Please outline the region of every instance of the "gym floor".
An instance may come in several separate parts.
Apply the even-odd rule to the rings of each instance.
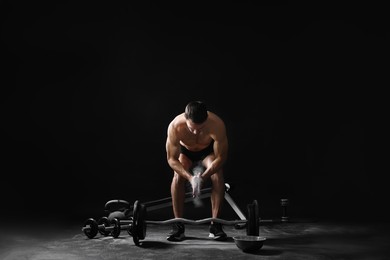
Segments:
[[[135,245],[132,238],[126,231],[122,231],[117,239],[110,236],[105,237],[99,234],[93,239],[87,238],[81,230],[81,226],[72,224],[54,224],[19,226],[2,223],[0,238],[0,260],[29,259],[168,259],[324,259],[390,259],[390,223],[340,223],[315,221],[317,222],[295,222],[264,225],[260,225],[260,235],[266,238],[263,246],[259,251],[252,253],[246,253],[240,250],[235,244],[233,236],[246,234],[246,229],[237,229],[233,226],[225,226],[224,229],[228,236],[228,240],[221,242],[210,240],[208,236],[208,225],[186,225],[186,240],[181,242],[170,242],[165,239],[166,235],[170,230],[170,225],[147,225],[146,236],[139,246]]]

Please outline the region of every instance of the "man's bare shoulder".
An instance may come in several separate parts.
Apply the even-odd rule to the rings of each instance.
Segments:
[[[208,114],[209,112],[209,118],[211,123],[215,126],[224,126],[225,124],[221,117],[220,117],[216,114],[212,112],[209,111]]]
[[[183,125],[181,124],[185,123],[185,117],[183,112],[182,114],[180,114],[174,117],[172,121],[171,120],[170,125],[174,127],[179,125]]]
[[[177,115],[170,123],[169,125],[169,129],[174,132],[177,132],[181,130],[185,125],[186,121],[185,118],[184,113]]]

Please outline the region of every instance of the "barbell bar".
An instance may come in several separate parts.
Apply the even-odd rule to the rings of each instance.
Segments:
[[[244,223],[247,223],[247,220],[226,220],[218,218],[208,218],[197,220],[193,220],[182,218],[173,218],[175,219],[171,219],[163,221],[156,221],[146,220],[145,223],[148,224],[166,225],[167,224],[180,223],[194,225],[203,224],[213,222],[220,223],[226,225],[232,225]]]
[[[110,200],[106,203],[104,207],[105,211],[110,212],[120,211],[126,213],[129,211],[133,211],[133,207],[127,200],[113,199],[115,200]],[[172,197],[169,197],[156,200],[144,202],[142,203],[148,208],[148,212],[168,207],[172,206]],[[201,192],[198,198],[201,199],[207,198],[211,196],[212,188],[208,187],[201,190]],[[185,193],[184,202],[190,202],[194,200],[192,192]],[[231,189],[231,185],[225,182],[225,192],[227,192]],[[133,212],[128,212],[131,213]]]

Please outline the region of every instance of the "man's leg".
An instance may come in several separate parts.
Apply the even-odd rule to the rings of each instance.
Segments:
[[[184,204],[185,194],[185,184],[186,180],[181,177],[176,173],[174,173],[174,176],[172,180],[171,187],[172,204],[173,208],[173,213],[175,218],[179,218],[183,217]]]
[[[174,173],[174,177],[173,177],[171,185],[171,189],[172,201],[173,211],[175,218],[181,218],[183,215],[184,206],[185,192],[185,180],[176,173]],[[172,226],[172,230],[167,236],[167,240],[170,241],[182,241],[185,237],[184,233],[185,229],[184,224],[180,223],[174,223]]]
[[[212,213],[212,217],[214,218],[218,218],[224,201],[225,184],[223,174],[221,169],[220,171],[216,173],[211,176],[212,186],[211,201]]]
[[[188,181],[175,172],[172,180],[171,187],[172,204],[174,217],[177,218],[182,218],[184,213],[185,189],[185,184]],[[184,234],[185,228],[184,224],[180,223],[174,223],[171,231],[168,235],[166,240],[173,241],[181,241],[185,238]],[[189,169],[191,162],[188,158],[181,154],[179,160],[183,165],[187,169]]]
[[[218,218],[220,214],[224,200],[225,186],[222,170],[219,171],[211,176],[212,186],[213,184],[211,196],[212,218]],[[210,237],[216,240],[226,240],[227,236],[225,232],[224,232],[221,224],[219,223],[212,223],[210,226],[210,232],[209,237]]]

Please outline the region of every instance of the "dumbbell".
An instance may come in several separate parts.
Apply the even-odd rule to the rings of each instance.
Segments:
[[[85,235],[89,238],[94,238],[97,234],[98,232],[104,236],[107,236],[111,234],[114,238],[117,238],[122,230],[129,230],[129,225],[131,225],[131,223],[125,224],[127,223],[120,223],[120,221],[118,218],[114,218],[110,220],[106,217],[101,217],[98,222],[94,219],[90,218],[86,220],[82,229]]]

